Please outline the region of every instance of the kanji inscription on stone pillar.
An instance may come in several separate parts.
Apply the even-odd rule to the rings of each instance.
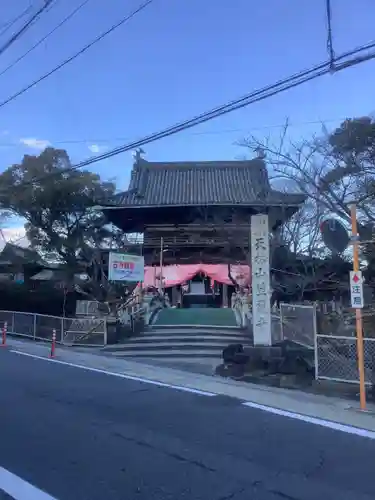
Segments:
[[[270,256],[269,233],[269,226],[268,215],[262,214],[251,216],[251,260],[252,282],[252,297],[253,329],[254,345],[272,345],[271,326],[270,287]]]

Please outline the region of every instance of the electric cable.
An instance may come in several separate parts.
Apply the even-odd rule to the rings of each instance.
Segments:
[[[4,106],[17,98],[29,90],[48,78],[55,73],[73,61],[78,57],[83,54],[88,50],[122,25],[129,21],[153,2],[155,0],[148,0],[142,4],[106,31],[97,37],[77,52],[56,66],[51,70],[40,77],[0,103],[0,108],[4,107]]]
[[[49,9],[55,0],[44,0],[44,4],[36,13],[32,15],[30,19],[0,48],[0,55],[4,53],[10,46],[18,40],[43,13]]]
[[[123,142],[130,139],[127,137],[109,137],[107,138],[102,138],[70,139],[53,141],[49,145],[53,147],[55,145],[74,145],[107,144],[115,142]],[[279,124],[273,124],[256,127],[244,128],[237,128],[202,131],[203,132],[194,132],[190,135],[198,136],[215,135],[221,135],[239,132],[248,132],[285,128],[285,123]],[[329,118],[318,120],[312,120],[297,122],[287,122],[288,128],[299,127],[309,125],[324,125],[328,123],[342,122],[348,119],[348,117],[341,117],[337,118]],[[0,142],[0,147],[20,147],[22,144],[22,140],[15,142]],[[24,146],[28,146],[25,142]]]
[[[11,20],[7,22],[2,26],[1,25],[0,37],[4,34],[15,24],[21,19],[32,9],[32,5],[31,4],[14,18]]]
[[[91,157],[65,169],[35,178],[29,181],[21,182],[13,188],[25,187],[42,181],[46,178],[57,176],[69,172],[74,171],[87,166],[156,141],[172,135],[218,117],[268,98],[312,80],[331,73],[331,69],[330,60],[298,73],[297,73],[275,83],[250,93],[236,100],[231,101],[206,112],[155,133],[146,136],[97,156]],[[335,58],[335,62],[341,62],[340,65],[335,66],[335,73],[346,68],[375,58],[375,52],[369,53],[363,56],[359,57],[362,52],[375,48],[375,41],[366,45],[345,53]],[[344,60],[351,56],[358,56],[350,60]]]
[[[334,70],[335,53],[334,51],[333,44],[332,23],[332,15],[331,0],[326,0],[326,7],[327,29],[327,48],[330,62],[331,70]]]
[[[72,11],[56,26],[44,36],[37,42],[28,50],[5,68],[5,69],[0,72],[0,77],[2,76],[15,66],[31,53],[34,50],[59,29],[66,23],[88,3],[92,0],[85,0],[80,4]]]

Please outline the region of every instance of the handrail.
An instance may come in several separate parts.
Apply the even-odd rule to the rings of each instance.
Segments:
[[[141,308],[140,308],[136,310],[129,313],[130,316],[134,316],[140,313],[142,314],[143,312],[147,312],[147,307],[143,307]]]

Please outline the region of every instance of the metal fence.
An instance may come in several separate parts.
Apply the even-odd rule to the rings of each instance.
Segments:
[[[307,305],[295,304],[280,303],[280,318],[281,338],[284,340],[289,340],[309,348],[314,348],[315,344],[315,339],[317,331],[316,312],[316,304],[311,304]]]
[[[37,340],[51,341],[54,329],[56,332],[56,341],[67,345],[104,346],[107,342],[107,331],[105,319],[97,318],[68,318],[30,313],[11,311],[0,311],[0,327],[2,328],[6,321],[8,333]]]
[[[76,303],[76,313],[75,311],[76,316],[97,316],[99,311],[98,308],[99,302],[97,301],[81,300],[77,300]]]
[[[83,318],[74,318],[64,319],[63,343],[67,345],[88,345],[99,346],[107,344],[107,335],[106,320],[103,318],[92,318],[87,317]]]
[[[315,355],[315,378],[335,381],[339,382],[358,383],[359,379],[357,356],[356,338],[330,335],[319,335],[316,336]],[[366,384],[371,384],[375,383],[375,338],[364,338],[364,352],[365,380]]]

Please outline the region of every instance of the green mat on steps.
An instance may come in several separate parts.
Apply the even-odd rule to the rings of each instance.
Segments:
[[[195,308],[182,309],[177,309],[173,308],[163,309],[159,314],[154,324],[157,325],[198,325],[237,326],[234,313],[232,309],[206,308]]]

